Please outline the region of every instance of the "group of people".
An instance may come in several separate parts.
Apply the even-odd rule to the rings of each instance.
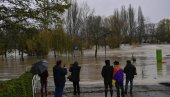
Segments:
[[[62,97],[63,92],[66,80],[67,70],[64,65],[64,67],[62,67],[62,62],[63,61],[59,60],[57,62],[56,60],[56,64],[53,68],[54,83],[55,85],[55,94],[54,94],[55,96],[53,97]],[[71,63],[71,68],[70,66],[69,70],[71,73],[71,81],[73,82],[74,92],[73,94],[76,95],[80,95],[80,89],[79,85],[80,77],[80,71],[81,67],[79,66],[77,61],[75,61],[72,65]],[[46,69],[42,74],[38,75],[40,76],[41,88],[41,96],[44,97],[44,95],[43,91],[45,88],[45,97],[47,97],[47,82],[48,72]]]
[[[124,69],[121,67],[118,61],[114,61],[114,66],[111,66],[110,64],[110,60],[105,60],[105,64],[107,65],[103,66],[102,71],[101,73],[104,79],[105,93],[105,97],[107,97],[108,88],[109,90],[110,88],[110,93],[111,97],[113,97],[113,84],[115,85],[117,93],[117,97],[120,97],[120,93],[122,97],[124,97],[128,90],[128,85],[130,81],[130,94],[132,94],[133,84],[134,75],[137,75],[136,71],[136,67],[133,65],[132,64],[130,60],[127,60],[127,63]],[[124,87],[124,83],[123,85],[124,79],[124,73],[126,76],[125,90]],[[121,94],[120,92],[121,90]]]
[[[114,62],[114,66],[111,66],[110,64],[110,60],[105,60],[105,66],[103,66],[102,71],[101,73],[104,79],[105,93],[105,97],[107,97],[108,88],[110,88],[110,93],[111,97],[113,97],[113,85],[114,83],[117,91],[117,97],[120,97],[120,93],[122,97],[124,97],[125,94],[127,94],[128,86],[129,81],[130,83],[130,94],[132,94],[133,82],[134,75],[137,75],[136,71],[136,67],[133,65],[132,65],[130,60],[127,60],[127,64],[124,69],[120,66],[119,62],[117,61]],[[62,62],[63,61],[60,60],[56,61],[56,65],[53,68],[53,72],[55,88],[55,97],[62,97],[63,92],[66,80],[67,70],[65,67],[66,66],[62,66]],[[74,91],[73,94],[76,95],[80,95],[80,89],[79,85],[80,77],[80,71],[81,67],[79,65],[77,61],[70,65],[72,66],[69,68],[69,72],[71,72],[71,75],[67,78],[69,78],[69,80],[73,82]],[[44,97],[43,94],[43,89],[45,89],[45,97],[47,97],[47,82],[48,72],[46,69],[42,74],[38,75],[40,76],[41,84],[41,96]],[[126,76],[126,80],[125,89],[124,91],[124,84],[123,86],[124,78],[124,72]],[[121,90],[121,94],[120,92]]]

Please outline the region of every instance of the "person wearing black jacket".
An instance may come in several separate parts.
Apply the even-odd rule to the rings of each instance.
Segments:
[[[113,96],[113,91],[112,86],[113,88],[112,83],[112,76],[113,70],[113,66],[110,66],[110,60],[105,60],[105,64],[107,65],[103,66],[101,74],[102,74],[102,76],[104,79],[105,93],[105,97],[107,97],[108,86],[110,89],[110,91],[111,97]]]
[[[134,75],[137,75],[136,71],[136,67],[133,65],[132,65],[130,60],[127,60],[127,64],[124,69],[124,73],[126,74],[126,79],[125,90],[125,94],[127,94],[128,86],[129,81],[130,83],[130,94],[132,94],[133,84]]]
[[[41,74],[39,74],[40,78],[41,86],[41,97],[44,97],[43,94],[43,89],[45,89],[45,97],[48,97],[47,96],[47,80],[48,74],[48,70],[46,70]]]
[[[59,59],[56,63],[56,64],[53,68],[53,72],[55,87],[55,97],[62,97],[63,91],[65,84],[66,80],[65,76],[67,73],[67,69],[62,67],[61,66],[62,61],[60,60]]]
[[[81,67],[77,65],[79,64],[78,63],[76,60],[73,65],[69,68],[69,70],[71,73],[74,90],[74,93],[72,94],[77,95],[77,94],[80,95],[80,89],[79,85],[80,77],[80,71]]]

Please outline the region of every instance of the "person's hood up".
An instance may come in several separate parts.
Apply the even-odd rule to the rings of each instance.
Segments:
[[[110,66],[110,60],[105,60],[105,62],[106,66]]]
[[[74,63],[74,66],[78,66],[78,62],[76,60]]]

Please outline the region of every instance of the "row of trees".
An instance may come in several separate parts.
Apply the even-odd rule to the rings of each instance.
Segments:
[[[143,15],[141,7],[138,8],[137,15],[135,9],[130,5],[126,10],[125,6],[122,6],[121,10],[116,9],[111,16],[107,17],[103,17],[94,15],[94,10],[89,7],[86,3],[78,4],[76,0],[4,0],[0,2],[0,54],[6,56],[7,53],[16,50],[20,51],[23,60],[23,53],[27,53],[29,55],[46,56],[49,52],[53,50],[55,58],[57,54],[64,54],[62,53],[71,54],[73,51],[73,47],[77,46],[80,50],[92,48],[95,45],[95,55],[97,58],[97,50],[99,46],[105,46],[107,45],[111,48],[115,48],[119,47],[121,43],[127,44],[131,44],[136,43],[140,44],[144,42],[149,42],[153,43],[158,42],[170,42],[170,20],[166,19],[159,22],[158,25],[147,22]]]
[[[97,57],[97,50],[99,46],[108,46],[111,48],[117,48],[122,44],[133,44],[152,43],[169,43],[170,35],[169,37],[170,32],[169,27],[170,29],[169,20],[167,19],[162,20],[157,24],[153,24],[146,20],[143,14],[141,7],[139,6],[137,13],[134,8],[130,5],[129,6],[126,10],[125,6],[122,6],[121,10],[116,9],[111,16],[107,17],[96,16],[93,14],[89,14],[88,16],[85,14],[81,14],[86,17],[83,21],[84,22],[78,22],[80,23],[77,29],[77,33],[75,33],[83,43],[82,42],[81,48],[90,48],[94,46],[95,46],[95,57]],[[77,8],[78,11],[78,7],[77,7],[73,9],[75,10]],[[89,12],[94,12],[92,11],[88,11]],[[73,19],[74,21],[74,17],[72,17]],[[87,11],[84,10],[86,13]]]
[[[2,2],[1,0],[0,11],[0,45],[0,50],[1,54],[7,56],[7,53],[16,50],[18,50],[20,53],[23,61],[23,54],[26,53],[29,55],[32,55],[43,56],[47,55],[49,51],[53,50],[61,53],[65,50],[62,49],[64,45],[64,48],[67,49],[71,47],[65,46],[67,42],[68,44],[71,42],[68,37],[68,40],[66,40],[68,36],[64,31],[62,24],[61,15],[72,5],[66,2],[60,2],[57,0],[3,0]]]
[[[135,12],[131,4],[127,10],[123,5],[120,12],[118,9],[115,10],[113,15],[108,17],[104,17],[98,16],[93,15],[93,14],[88,16],[84,22],[85,23],[80,26],[79,32],[82,32],[79,34],[81,39],[82,38],[84,44],[83,47],[89,48],[94,46],[95,44],[95,57],[97,57],[97,52],[98,46],[102,46],[107,45],[111,48],[116,48],[120,46],[120,44],[125,43],[130,43],[128,44],[137,43],[142,43],[142,37],[145,33],[145,26],[144,21],[145,23],[144,17],[140,6],[138,10],[138,16],[136,20]]]

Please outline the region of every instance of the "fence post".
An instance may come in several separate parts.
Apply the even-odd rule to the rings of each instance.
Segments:
[[[161,63],[162,61],[162,50],[161,49],[157,49],[156,52],[157,63]]]

